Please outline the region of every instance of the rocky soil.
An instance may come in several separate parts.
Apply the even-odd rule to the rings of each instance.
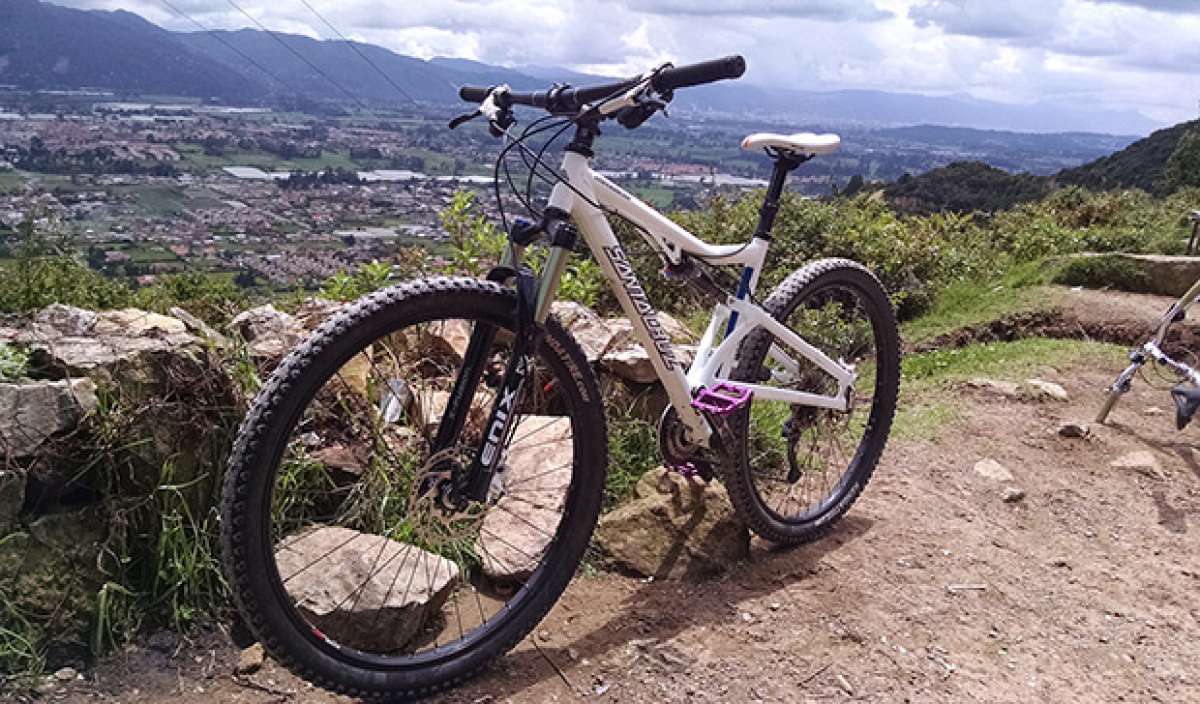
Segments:
[[[719,577],[658,580],[585,570],[543,624],[484,677],[436,701],[455,702],[919,701],[924,702],[1200,701],[1200,670],[1194,644],[1200,640],[1200,560],[1194,532],[1200,524],[1200,449],[1195,428],[1176,433],[1166,392],[1139,383],[1103,428],[1089,422],[1115,369],[1088,368],[1066,361],[1037,375],[1067,392],[1067,401],[1021,393],[1027,378],[981,380],[951,389],[955,415],[931,438],[894,441],[861,501],[824,541],[783,551],[754,540],[745,563]],[[254,650],[242,653],[226,634],[213,631],[185,643],[163,633],[131,646],[82,676],[67,670],[43,685],[42,702],[345,702],[300,682]]]

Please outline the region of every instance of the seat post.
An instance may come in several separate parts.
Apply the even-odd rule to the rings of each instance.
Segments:
[[[779,203],[788,174],[811,157],[800,156],[788,154],[778,151],[769,151],[770,156],[774,159],[774,166],[771,178],[761,207],[759,220],[754,234],[755,238],[770,241],[774,223],[779,207]]]

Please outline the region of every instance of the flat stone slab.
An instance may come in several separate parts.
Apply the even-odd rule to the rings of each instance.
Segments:
[[[975,463],[973,468],[976,473],[984,477],[992,480],[1005,482],[1014,480],[1014,477],[1009,469],[996,460],[991,458],[985,458]]]
[[[370,652],[385,653],[401,650],[436,616],[449,597],[460,577],[456,563],[417,547],[380,536],[335,526],[325,526],[300,533],[283,540],[274,551],[278,570],[287,591],[307,620],[333,641]]]
[[[476,545],[484,574],[492,579],[509,582],[524,580],[536,568],[546,547],[558,530],[566,496],[573,474],[573,437],[569,418],[562,416],[525,416],[515,432],[514,441],[508,450],[501,479],[505,494],[486,513]]]
[[[1131,470],[1155,479],[1162,479],[1166,476],[1161,464],[1153,452],[1146,450],[1127,453],[1110,462],[1110,466],[1117,469]]]

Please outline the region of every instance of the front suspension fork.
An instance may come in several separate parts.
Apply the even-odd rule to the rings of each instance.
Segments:
[[[461,499],[486,502],[495,475],[504,458],[515,428],[515,419],[534,369],[534,359],[545,333],[544,326],[578,235],[565,212],[549,208],[537,228],[513,228],[502,263],[489,274],[488,279],[513,283],[517,294],[516,327],[511,354],[475,455],[461,477],[455,477],[455,485]],[[495,326],[477,324],[473,331],[464,361],[438,431],[433,450],[439,451],[451,446],[462,432],[475,391],[479,384],[496,336]],[[523,248],[544,231],[550,238],[550,251],[540,280],[521,261]]]
[[[1137,348],[1130,352],[1130,365],[1120,373],[1109,389],[1102,406],[1096,417],[1095,422],[1099,424],[1104,424],[1109,414],[1119,398],[1130,390],[1133,377],[1146,361],[1146,357],[1141,348]]]

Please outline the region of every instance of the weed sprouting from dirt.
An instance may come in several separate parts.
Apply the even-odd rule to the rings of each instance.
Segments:
[[[606,404],[607,422],[609,434],[609,467],[605,487],[605,508],[611,508],[630,496],[634,487],[643,474],[659,464],[656,426],[637,416],[626,407],[621,409],[618,404]]]

